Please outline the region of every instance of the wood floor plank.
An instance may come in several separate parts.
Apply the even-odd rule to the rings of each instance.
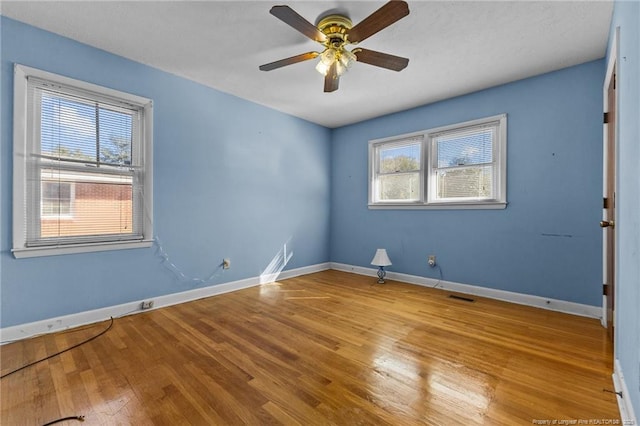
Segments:
[[[612,348],[599,321],[473,296],[473,303],[449,298],[449,292],[391,281],[379,286],[374,278],[334,271],[326,271],[116,319],[111,329],[104,335],[73,350],[0,380],[0,424],[38,424],[72,415],[85,415],[86,424],[161,425],[271,425],[321,424],[378,425],[499,425],[530,424],[537,419],[577,420],[602,419],[619,420],[615,395],[602,390],[611,388]],[[0,370],[2,374],[85,340],[105,329],[109,321],[0,346]]]

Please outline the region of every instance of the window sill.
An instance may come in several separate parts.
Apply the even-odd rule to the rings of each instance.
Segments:
[[[33,247],[16,249],[12,249],[13,256],[18,259],[23,258],[62,255],[84,253],[104,251],[143,248],[147,248],[153,246],[154,240],[131,241],[130,242],[124,241],[101,243],[76,244],[59,246]]]
[[[451,203],[432,203],[428,204],[416,203],[385,203],[369,204],[368,207],[371,210],[452,210],[475,210],[498,209],[505,209],[507,205],[507,202],[497,201],[488,201],[484,202]]]

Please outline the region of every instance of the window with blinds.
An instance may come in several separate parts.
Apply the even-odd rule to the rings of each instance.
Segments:
[[[489,200],[494,199],[496,191],[495,184],[495,159],[494,150],[497,146],[497,132],[500,122],[493,122],[482,125],[458,130],[456,129],[432,135],[433,163],[433,189],[430,195],[435,201],[459,200]]]
[[[376,146],[376,163],[375,196],[377,200],[387,202],[400,201],[404,202],[419,201],[421,196],[421,151],[422,137],[414,137],[383,144]]]
[[[506,204],[506,114],[385,139],[369,141],[369,207],[374,208],[504,208]]]
[[[85,247],[93,245],[121,243],[140,242],[150,238],[151,219],[150,192],[150,138],[151,102],[143,98],[23,67],[23,81],[16,80],[16,113],[24,112],[24,131],[20,133],[21,125],[17,123],[18,134],[14,143],[17,153],[24,155],[18,162],[20,166],[14,184],[22,201],[21,226],[14,226],[14,232],[19,230],[17,245],[14,237],[14,253],[38,249],[69,247]],[[24,99],[20,95],[20,89],[24,90]]]

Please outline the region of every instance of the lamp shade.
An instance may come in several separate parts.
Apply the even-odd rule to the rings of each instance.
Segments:
[[[386,249],[377,249],[377,250],[373,259],[371,262],[372,265],[377,266],[388,266],[392,265],[392,263],[389,258],[387,254]]]

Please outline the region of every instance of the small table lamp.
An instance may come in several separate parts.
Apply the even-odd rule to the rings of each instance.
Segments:
[[[371,264],[379,267],[377,274],[379,278],[377,283],[381,284],[385,283],[384,278],[386,274],[383,267],[392,265],[392,264],[387,254],[386,249],[377,249],[377,250]]]

